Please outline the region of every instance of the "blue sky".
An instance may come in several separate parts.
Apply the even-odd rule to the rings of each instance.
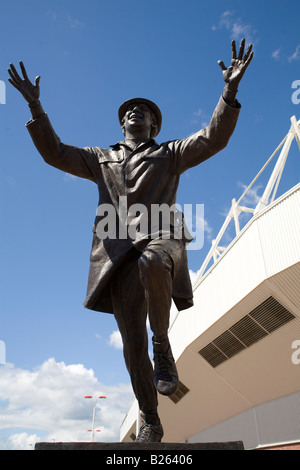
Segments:
[[[217,235],[233,197],[238,198],[289,130],[292,114],[300,120],[300,104],[292,103],[292,83],[300,78],[300,61],[299,4],[298,0],[245,2],[217,0],[209,3],[198,0],[100,0],[43,2],[34,0],[12,2],[1,0],[0,61],[0,78],[6,86],[5,104],[0,104],[1,194],[0,202],[1,240],[0,248],[1,272],[0,339],[6,343],[6,365],[0,365],[0,448],[26,448],[37,439],[85,440],[91,408],[82,396],[91,393],[107,394],[107,399],[97,412],[104,431],[99,439],[117,441],[119,426],[132,398],[129,380],[117,340],[114,316],[88,311],[81,305],[85,297],[92,235],[91,231],[97,203],[97,187],[92,183],[69,176],[45,164],[35,149],[25,127],[30,115],[26,102],[7,81],[9,64],[23,61],[31,78],[41,74],[41,101],[57,133],[64,142],[75,145],[107,147],[122,138],[116,111],[122,102],[134,96],[142,96],[157,102],[163,114],[162,130],[156,139],[160,142],[186,137],[207,124],[223,89],[222,74],[217,62],[220,58],[229,66],[231,55],[231,39],[246,37],[247,44],[253,41],[255,56],[240,85],[238,97],[242,107],[236,130],[227,148],[218,155],[182,176],[178,194],[179,204],[205,204],[205,242],[202,249],[188,252],[190,270],[194,273],[200,268],[213,238]],[[294,141],[279,188],[279,195],[299,182],[300,161],[298,149]],[[250,203],[254,204],[268,176],[269,172],[255,184]],[[54,391],[61,393],[59,408]]]

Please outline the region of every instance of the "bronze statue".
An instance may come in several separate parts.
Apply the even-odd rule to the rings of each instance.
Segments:
[[[223,62],[219,61],[225,83],[225,87],[208,126],[188,138],[159,144],[154,139],[160,130],[162,122],[161,112],[156,104],[143,98],[134,98],[123,103],[119,110],[119,119],[125,138],[108,149],[96,147],[79,148],[62,143],[54,131],[49,120],[40,103],[39,76],[33,85],[28,78],[24,65],[20,62],[23,79],[11,63],[9,71],[10,83],[19,90],[28,103],[33,117],[27,124],[27,128],[38,151],[47,163],[63,171],[92,181],[97,184],[99,191],[99,203],[94,226],[87,294],[84,304],[86,308],[114,314],[122,337],[126,364],[143,419],[143,423],[136,440],[140,442],[161,442],[163,430],[157,411],[157,392],[166,395],[174,393],[178,384],[178,377],[168,337],[169,317],[172,297],[179,311],[188,308],[194,303],[187,262],[186,245],[190,240],[182,215],[170,210],[167,216],[158,222],[153,223],[153,209],[161,206],[174,207],[180,175],[188,169],[206,160],[226,146],[234,130],[241,106],[236,100],[238,85],[253,56],[251,44],[244,55],[245,41],[242,39],[238,56],[232,40],[232,63],[227,69]],[[154,371],[148,355],[148,339],[146,327],[147,313],[153,335]]]

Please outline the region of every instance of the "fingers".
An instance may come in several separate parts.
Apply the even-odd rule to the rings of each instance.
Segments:
[[[223,72],[224,71],[227,70],[225,64],[224,66],[224,62],[220,60],[219,59],[218,64],[221,68]]]
[[[243,59],[245,44],[245,39],[244,37],[241,41],[240,48],[239,52],[238,59],[241,60]]]
[[[8,78],[8,80],[18,91],[19,89],[18,83],[17,85],[12,79]]]
[[[252,59],[254,54],[252,50],[253,46],[254,45],[250,44],[245,54],[244,58],[242,58],[244,71],[247,68],[250,63]]]
[[[11,62],[8,72],[11,78],[12,79],[8,79],[11,84],[16,88],[19,89],[19,87],[22,81],[22,79],[18,73],[14,65]],[[26,70],[22,61],[20,61],[20,66],[23,76],[25,80],[28,80],[28,78]]]
[[[248,48],[244,57],[244,61],[247,62],[247,61],[250,56],[250,54],[252,50],[252,46],[253,47],[251,43],[250,46]],[[253,56],[253,52],[252,52],[252,56]]]
[[[39,87],[40,78],[42,77],[38,76],[35,78],[35,86],[38,87]]]
[[[245,67],[247,68],[251,61],[253,57],[254,53],[252,51],[251,53],[245,62]]]
[[[245,43],[245,39],[244,37],[241,41],[238,57],[237,56],[235,39],[231,41],[232,57],[232,64],[233,64],[238,60],[243,62],[249,64],[252,59],[253,55],[252,49],[252,45],[251,43],[247,50],[245,55],[244,57]],[[223,71],[227,69],[222,61],[218,61],[218,63]]]
[[[245,63],[249,64],[252,59],[253,55],[253,52],[251,52],[254,45],[250,44],[249,47],[248,47],[244,57],[243,57],[245,46],[245,41],[244,37],[241,41],[240,49],[238,57],[238,59],[243,61]]]
[[[22,80],[15,67],[13,64],[10,64],[10,69],[8,69],[8,71],[12,79],[15,83],[20,83]],[[20,61],[20,66],[23,76],[24,79],[29,81],[25,67],[22,61]]]
[[[8,69],[8,72],[11,77],[11,78],[14,82],[18,84],[20,81],[21,83],[21,79],[18,73],[13,64],[10,64],[10,69]]]
[[[27,79],[28,81],[28,78],[26,70],[22,61],[20,61],[20,68],[21,68],[24,79]]]
[[[234,40],[233,39],[231,43],[232,51],[232,59],[236,59],[236,45]]]

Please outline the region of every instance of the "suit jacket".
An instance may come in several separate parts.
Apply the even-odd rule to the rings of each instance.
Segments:
[[[116,212],[116,218],[120,220],[120,197],[126,198],[128,208],[138,203],[150,210],[153,204],[166,204],[170,207],[175,204],[180,175],[188,169],[202,162],[218,152],[226,146],[234,130],[241,105],[229,106],[221,96],[209,125],[195,134],[185,139],[166,142],[160,144],[151,138],[133,150],[127,148],[126,142],[119,142],[108,149],[97,147],[79,148],[62,143],[54,131],[47,115],[43,114],[39,118],[29,121],[26,126],[37,149],[47,163],[63,171],[92,181],[97,184],[99,191],[99,205],[94,225],[87,293],[84,306],[90,309],[104,312],[113,313],[110,296],[109,281],[113,273],[128,256],[133,248],[142,249],[153,236],[150,232],[139,235],[135,238],[114,236],[103,238],[97,229],[103,221],[104,207],[113,207]],[[193,303],[192,289],[188,269],[186,248],[182,242],[182,252],[179,261],[174,268],[173,291],[173,298],[178,309],[180,310],[190,307]],[[121,229],[118,225],[117,232]]]

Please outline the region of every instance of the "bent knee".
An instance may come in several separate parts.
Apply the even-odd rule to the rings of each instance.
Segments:
[[[140,273],[143,275],[154,273],[154,274],[163,271],[167,271],[171,272],[172,268],[172,261],[167,253],[158,253],[153,250],[149,249],[144,251],[139,258],[138,263]]]

